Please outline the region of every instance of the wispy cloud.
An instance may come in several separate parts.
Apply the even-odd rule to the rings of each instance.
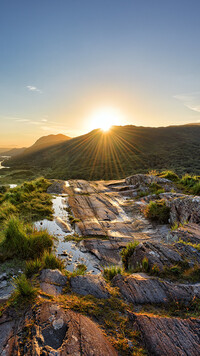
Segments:
[[[194,92],[182,94],[175,95],[174,98],[182,102],[184,106],[185,106],[191,110],[195,111],[196,112],[200,112],[200,91],[196,92]]]
[[[35,86],[29,85],[25,87],[27,88],[27,89],[32,92],[37,92],[41,94],[43,92]]]

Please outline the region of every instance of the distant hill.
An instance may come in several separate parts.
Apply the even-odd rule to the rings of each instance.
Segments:
[[[51,134],[51,135],[40,137],[33,145],[26,149],[23,153],[24,155],[28,155],[38,151],[42,150],[46,148],[48,149],[50,147],[61,143],[66,141],[70,139],[70,137],[60,134],[55,135]]]
[[[13,157],[19,154],[22,154],[26,149],[24,146],[23,148],[19,148],[7,149],[2,152],[0,150],[0,155],[3,156],[8,156]]]
[[[6,164],[15,169],[32,169],[39,170],[48,177],[64,179],[74,178],[93,179],[115,179],[125,177],[134,173],[140,173],[155,169],[157,170],[172,169],[181,174],[188,172],[189,173],[200,174],[200,125],[194,125],[173,126],[156,128],[148,127],[140,127],[130,125],[126,126],[114,126],[108,133],[104,133],[100,130],[94,130],[89,133],[46,148],[41,146],[40,151],[27,149],[23,154],[9,160]]]

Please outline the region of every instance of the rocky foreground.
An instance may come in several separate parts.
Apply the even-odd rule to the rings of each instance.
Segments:
[[[104,182],[89,182],[81,180],[71,180],[67,186],[64,182],[54,182],[48,189],[49,193],[64,194],[68,197],[68,209],[72,217],[71,220],[75,233],[82,240],[78,243],[81,250],[95,255],[99,262],[99,270],[112,265],[123,266],[124,270],[114,276],[111,281],[105,280],[101,272],[97,275],[88,274],[67,276],[57,270],[43,270],[38,278],[40,293],[33,306],[19,310],[13,307],[6,307],[0,319],[0,355],[92,355],[96,356],[119,355],[167,355],[196,356],[200,354],[200,198],[185,194],[170,180],[148,175],[135,175],[124,180]],[[111,336],[112,310],[109,315],[105,306],[114,304],[114,300],[124,304],[122,310],[117,310],[114,318],[124,318],[125,326],[123,343],[113,341],[117,336]],[[168,221],[164,224],[149,220],[144,212],[150,201],[163,200],[169,209]],[[124,265],[121,254],[122,249],[138,240],[127,257]],[[5,274],[0,276],[0,290],[7,287],[10,293]],[[94,313],[95,307],[99,302],[103,310]],[[156,184],[158,189],[156,193],[151,191]],[[105,310],[107,321],[102,322]],[[90,309],[88,305],[92,300],[94,304]],[[129,337],[125,331],[126,327],[129,331]],[[93,299],[87,299],[88,295]],[[118,324],[119,330],[122,324]]]

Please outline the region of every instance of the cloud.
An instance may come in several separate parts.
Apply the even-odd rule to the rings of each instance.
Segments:
[[[41,95],[42,91],[41,90],[34,86],[30,85],[26,86],[27,89],[32,92],[39,92]]]
[[[199,113],[200,111],[200,91],[196,92],[181,94],[175,95],[174,98],[182,102],[184,106],[190,109],[191,110]]]

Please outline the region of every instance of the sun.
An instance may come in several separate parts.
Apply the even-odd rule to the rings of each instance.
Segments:
[[[100,128],[102,131],[107,132],[108,132],[113,125],[119,125],[123,122],[122,121],[121,113],[116,109],[108,107],[104,108],[102,108],[98,110],[97,110],[92,114],[90,119],[91,125],[91,129],[95,129]]]

